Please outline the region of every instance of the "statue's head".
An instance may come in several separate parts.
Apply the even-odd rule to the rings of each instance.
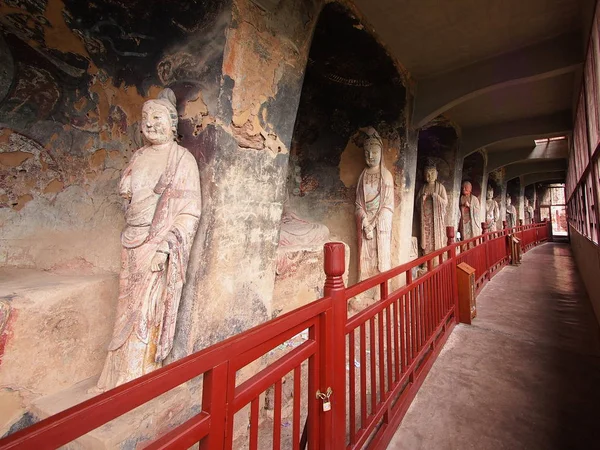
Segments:
[[[487,190],[486,197],[489,201],[490,200],[493,198],[494,192],[492,187],[490,186],[489,185]]]
[[[365,158],[367,166],[371,168],[380,166],[381,162],[382,154],[383,143],[381,138],[377,131],[372,127],[368,127],[366,131],[364,131],[365,137],[363,146],[365,154]]]
[[[175,95],[172,90],[167,88],[160,93],[157,99],[149,100],[144,103],[142,110],[142,132],[145,138],[152,144],[162,144],[173,141],[177,134],[177,127],[178,117],[176,107],[176,100]]]
[[[506,201],[507,205],[509,205],[510,206],[512,202],[512,199],[510,195],[507,195],[506,197]]]
[[[465,195],[470,195],[472,191],[472,184],[468,181],[464,181],[462,184],[462,194]]]
[[[524,203],[525,207],[528,207],[529,205],[529,199],[526,197],[524,197]]]
[[[437,168],[434,162],[429,161],[424,170],[424,174],[425,180],[428,184],[432,184],[437,180],[438,174]]]

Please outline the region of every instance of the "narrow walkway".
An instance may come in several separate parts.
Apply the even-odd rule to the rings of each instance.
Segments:
[[[472,326],[459,325],[454,330],[387,449],[473,449],[482,450],[511,449],[600,449],[600,332],[568,245],[549,243],[534,249],[525,255],[521,267],[505,267],[482,291],[477,300],[478,316]]]

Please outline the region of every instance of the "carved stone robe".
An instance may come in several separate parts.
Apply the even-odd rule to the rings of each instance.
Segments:
[[[460,209],[459,230],[461,234],[461,239],[465,241],[481,234],[481,225],[479,224],[480,216],[480,206],[478,198],[474,195],[471,194],[467,196],[461,194],[460,201]],[[467,201],[470,205],[468,208],[466,205]]]
[[[168,150],[166,167],[154,188],[148,195],[129,204],[125,215],[126,225],[121,235],[122,251],[122,262],[116,320],[106,362],[97,387],[104,390],[115,387],[160,367],[172,348],[178,309],[183,285],[185,281],[189,255],[201,212],[200,180],[196,161],[190,152],[174,142]],[[121,176],[120,192],[123,197],[131,198],[132,182],[132,172],[136,170],[136,162],[149,147],[144,147],[136,152]],[[151,262],[157,251],[169,252],[166,266],[162,271],[151,272]]]
[[[421,247],[424,251],[424,255],[430,253],[445,246],[447,241],[445,226],[445,218],[448,201],[445,187],[439,182],[435,180],[433,188],[433,195],[427,197],[424,203],[421,200],[423,195],[426,191],[428,185],[424,185],[420,190],[417,197],[420,210],[421,224]]]
[[[363,280],[384,271],[391,269],[391,242],[392,222],[394,206],[394,187],[392,174],[381,164],[378,178],[377,195],[370,201],[366,200],[365,186],[367,174],[367,169],[363,170],[359,178],[356,192],[355,215],[357,227],[359,266],[359,280]],[[374,226],[373,239],[367,239],[361,223],[367,218],[368,223]]]

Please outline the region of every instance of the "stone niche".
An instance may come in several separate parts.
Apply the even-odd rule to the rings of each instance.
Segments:
[[[331,239],[346,242],[350,251],[348,283],[353,285],[357,280],[357,240],[354,214],[357,179],[365,166],[364,154],[358,132],[360,128],[371,126],[376,128],[384,140],[383,157],[387,168],[395,178],[395,208],[392,244],[393,265],[397,265],[400,257],[400,237],[404,232],[407,255],[410,248],[410,231],[402,224],[404,192],[415,188],[406,180],[413,161],[405,161],[407,142],[405,127],[406,92],[399,72],[385,51],[365,29],[353,13],[338,3],[330,3],[324,7],[317,24],[310,52],[292,141],[291,156],[295,165],[289,201],[292,209],[307,220],[326,225],[331,233]],[[407,212],[412,217],[412,204]]]
[[[469,181],[472,185],[472,194],[478,198],[480,206],[479,220],[477,222],[480,224],[485,220],[485,199],[487,187],[487,180],[485,176],[485,164],[486,164],[484,155],[478,151],[464,158],[462,176],[462,181]],[[459,208],[460,194],[454,207],[458,213]]]
[[[459,140],[455,128],[441,120],[436,120],[419,131],[417,167],[415,181],[415,205],[418,200],[416,196],[425,183],[424,170],[428,163],[435,163],[438,173],[437,181],[445,187],[448,200],[445,220],[446,226],[454,226],[456,219],[456,208],[460,194],[460,185],[455,180],[456,165]],[[419,208],[415,207],[412,224],[412,234],[417,241],[418,256],[424,256],[420,245],[421,233],[421,220]]]

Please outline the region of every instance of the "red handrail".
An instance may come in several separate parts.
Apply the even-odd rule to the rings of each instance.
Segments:
[[[202,449],[233,448],[233,415],[250,404],[249,444],[251,449],[257,448],[259,423],[259,396],[273,385],[275,402],[272,437],[273,448],[279,448],[282,441],[282,381],[287,374],[293,373],[292,448],[300,450],[301,434],[305,435],[309,448],[337,448],[358,449],[367,444],[369,448],[384,448],[388,443],[443,345],[458,320],[456,265],[464,261],[476,268],[477,290],[510,260],[508,235],[517,234],[525,251],[549,238],[549,227],[544,223],[515,227],[485,234],[463,242],[453,243],[454,229],[448,228],[449,246],[347,288],[343,285],[344,261],[344,245],[339,243],[325,244],[325,297],[75,406],[1,440],[0,449],[27,448],[57,448],[197,377],[202,375],[202,398],[201,411],[157,440],[148,443],[148,448],[187,448],[199,441]],[[236,373],[251,362],[259,359],[304,330],[308,330],[308,339],[284,355],[269,362],[246,381],[237,384]],[[348,301],[378,287],[379,300],[348,318]],[[315,393],[325,391],[332,389],[331,411],[324,411]],[[301,423],[301,401],[304,395],[307,399],[307,423]],[[302,392],[301,373],[303,367],[307,367],[308,379],[306,389]],[[413,272],[420,267],[423,274],[413,280]]]

